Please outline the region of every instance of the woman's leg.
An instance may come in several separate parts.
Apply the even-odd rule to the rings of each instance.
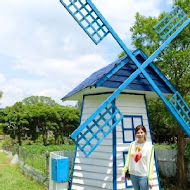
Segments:
[[[148,178],[146,177],[139,177],[139,182],[140,190],[148,190],[149,189],[148,182]]]
[[[135,176],[130,174],[130,179],[132,182],[132,184],[135,190],[140,190],[139,181],[138,176]]]

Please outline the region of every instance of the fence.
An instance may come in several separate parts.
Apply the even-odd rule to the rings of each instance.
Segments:
[[[155,152],[157,160],[158,168],[159,168],[159,172],[161,172],[163,176],[168,177],[175,177],[176,175],[176,171],[177,167],[176,169],[177,157],[177,150],[173,149],[174,150],[160,149],[156,149]],[[190,183],[190,163],[188,166],[188,179]]]
[[[19,146],[15,145],[14,146],[10,145],[2,145],[2,147],[3,151],[10,155],[20,154],[19,153]]]
[[[26,150],[22,150],[19,146],[15,145],[14,146],[8,145],[4,145],[3,144],[2,149],[10,155],[10,154],[13,155],[18,154],[19,161],[20,161],[24,164],[26,164],[42,172],[47,175],[49,174],[49,155],[50,157],[48,150],[46,153],[38,154],[31,153]],[[70,162],[70,169],[72,166],[74,156],[74,152],[72,151],[55,151],[56,154],[60,156],[68,157]]]
[[[11,152],[12,152],[13,155],[17,153],[19,156],[19,160],[23,162],[23,164],[26,164],[41,171],[42,172],[46,175],[48,176],[49,172],[49,152],[39,155],[29,153],[25,150],[18,149],[20,148],[16,146],[7,146],[3,145],[2,147],[4,151]],[[174,177],[176,174],[176,166],[177,154],[177,150],[156,149],[155,149],[155,153],[156,155],[159,172],[160,172],[166,177]],[[55,153],[60,156],[69,157],[70,165],[70,169],[72,166],[74,155],[74,151],[56,151]],[[190,163],[188,166],[188,178],[190,182]]]

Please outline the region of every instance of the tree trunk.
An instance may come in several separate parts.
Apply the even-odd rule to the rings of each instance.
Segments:
[[[43,136],[42,134],[43,138],[43,145],[46,145],[45,132],[43,130]]]
[[[64,139],[62,133],[61,136],[61,144],[65,144]]]
[[[47,144],[47,140],[46,135],[47,137],[46,132],[46,130],[44,126],[43,129],[43,136],[42,134],[43,138],[43,145],[45,146]]]
[[[56,133],[54,136],[54,144],[57,144],[58,135]]]
[[[19,145],[20,147],[22,143],[21,138],[21,131],[19,126],[17,129],[17,133],[16,131],[17,135]]]
[[[184,133],[181,127],[179,125],[178,128],[178,140],[177,145],[178,149],[177,158],[177,181],[178,187],[184,190],[187,189],[188,180],[187,173],[187,162],[184,155],[185,153],[186,144],[185,141],[184,137],[185,137]]]

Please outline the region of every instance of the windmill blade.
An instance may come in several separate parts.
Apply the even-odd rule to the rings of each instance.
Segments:
[[[188,17],[184,11],[178,6],[175,6],[171,12],[167,15],[155,26],[154,27],[155,32],[156,32],[163,41],[167,40],[173,33],[181,27],[183,29],[189,21]]]
[[[183,120],[186,125],[187,126],[189,126],[186,128],[190,130],[190,109],[182,97],[179,92],[176,92],[170,99],[169,101],[170,103],[178,114],[181,119]],[[188,135],[188,132],[187,133]]]
[[[60,1],[62,4],[77,22],[88,35],[93,41],[96,45],[97,44],[103,40],[109,32],[108,27],[107,29],[106,25],[102,19],[102,17],[97,15],[97,10],[93,10],[93,9],[91,6],[91,1],[85,0],[60,0]]]
[[[109,134],[117,125],[123,118],[124,117],[116,106],[114,101],[113,101],[107,106],[99,113],[93,119],[89,119],[72,133],[71,137],[79,149],[83,152],[85,156],[89,156],[95,149]]]

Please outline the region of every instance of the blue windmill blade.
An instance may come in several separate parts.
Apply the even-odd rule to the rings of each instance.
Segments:
[[[77,22],[88,35],[93,41],[96,45],[97,44],[103,40],[109,32],[108,28],[106,26],[102,20],[92,8],[88,0],[60,0],[60,1],[62,4]]]
[[[189,19],[185,12],[178,6],[175,6],[171,12],[167,15],[155,26],[154,27],[155,32],[156,32],[163,41],[167,40],[174,32],[180,28],[182,28],[183,29],[186,25],[186,23],[189,23]]]
[[[173,106],[175,110],[184,122],[189,128],[190,130],[190,109],[178,91],[170,98],[170,100],[169,101],[172,106]]]
[[[89,121],[87,125],[82,125],[76,130],[71,134],[71,137],[79,149],[83,152],[85,156],[89,156],[96,148],[109,134],[117,125],[123,118],[124,117],[119,110],[115,105],[114,100],[112,103],[107,106],[93,119]]]

